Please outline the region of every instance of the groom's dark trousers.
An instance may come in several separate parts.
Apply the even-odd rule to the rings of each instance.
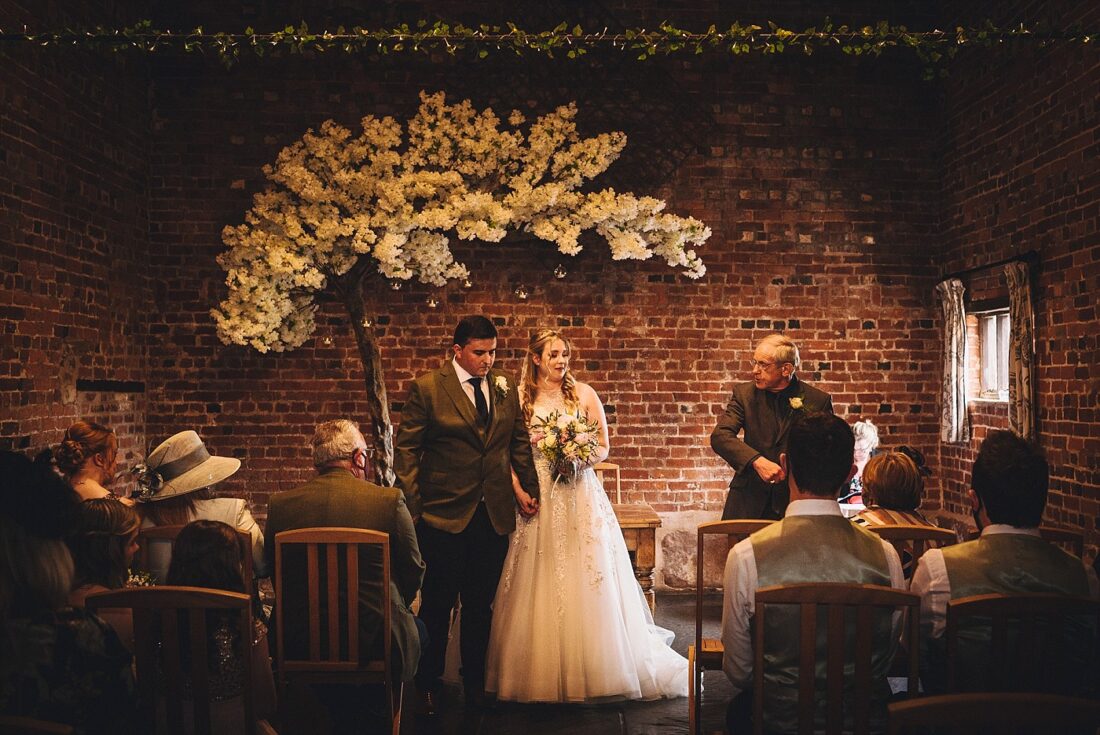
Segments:
[[[422,521],[417,524],[418,543],[425,562],[431,573],[426,575],[422,591],[420,616],[427,628],[429,643],[423,654],[416,677],[417,685],[422,691],[437,688],[444,671],[451,611],[457,597],[461,596],[461,627],[460,634],[462,667],[461,674],[467,690],[480,691],[483,687],[487,647],[489,642],[492,604],[508,547],[508,536],[495,532],[483,502],[479,504],[468,526],[457,534],[433,528]]]

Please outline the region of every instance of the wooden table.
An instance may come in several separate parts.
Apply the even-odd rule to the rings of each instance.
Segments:
[[[649,504],[639,503],[635,504],[611,504],[625,540],[635,574],[652,612],[655,610],[654,579],[655,555],[655,540],[656,530],[661,524],[660,518]]]

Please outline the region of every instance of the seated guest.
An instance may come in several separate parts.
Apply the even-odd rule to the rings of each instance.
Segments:
[[[843,420],[833,415],[818,414],[798,417],[790,429],[787,453],[780,455],[792,499],[784,519],[736,544],[729,554],[725,565],[722,634],[724,649],[723,668],[736,690],[727,715],[730,732],[741,732],[749,727],[752,700],[753,664],[751,629],[756,589],[773,585],[818,582],[859,583],[905,588],[900,561],[892,545],[844,518],[835,499],[853,474],[853,432]],[[798,664],[799,622],[796,611],[779,608],[768,616],[764,712],[764,730],[777,733],[797,733]],[[872,726],[884,731],[889,688],[886,677],[897,638],[884,615],[879,646],[874,653],[871,672],[875,689],[872,702]],[[823,730],[825,707],[819,701],[817,728]],[[845,710],[845,730],[852,728],[850,707]],[[818,682],[818,692],[823,696],[824,682]]]
[[[381,487],[366,480],[369,470],[367,443],[354,423],[347,420],[335,420],[319,424],[312,439],[313,461],[319,475],[301,487],[271,496],[266,527],[266,550],[269,568],[274,568],[275,536],[280,532],[304,528],[334,526],[382,531],[389,534],[391,565],[391,636],[394,648],[394,665],[401,680],[410,681],[416,671],[422,645],[420,625],[409,608],[423,581],[424,568],[413,524],[402,493],[394,488]],[[378,581],[382,573],[381,559],[368,547],[361,547],[359,566],[360,645],[363,656],[379,657],[384,645],[380,630],[382,594]],[[276,616],[283,616],[286,657],[304,656],[307,641],[308,619],[304,553],[284,559],[287,590],[283,598],[284,608],[273,611]],[[331,696],[332,688],[316,693],[327,701],[336,719],[349,714],[341,711],[341,696]],[[355,694],[342,697],[352,704]],[[273,579],[277,587],[285,580]]]
[[[256,577],[267,576],[264,564],[262,531],[250,513],[245,500],[213,495],[213,486],[236,473],[242,463],[236,458],[211,456],[195,431],[185,431],[176,434],[163,442],[150,453],[144,463],[132,469],[140,488],[137,500],[143,528],[168,525],[183,525],[195,520],[209,520],[220,521],[249,534],[252,538],[253,572]],[[148,546],[149,571],[160,581],[165,580],[171,556],[171,543],[153,539]]]
[[[69,427],[55,453],[55,463],[82,500],[114,496],[107,488],[114,478],[117,455],[117,440],[113,431],[106,426],[93,422],[79,420]],[[122,502],[132,504],[126,497]]]
[[[219,521],[197,520],[185,526],[176,539],[166,580],[169,585],[201,587],[242,593],[246,592],[240,546],[236,532],[228,525]],[[244,685],[242,653],[235,616],[219,615],[208,622],[211,673],[210,690],[212,699],[218,703],[227,702],[240,696]],[[254,620],[254,634],[248,645],[247,655],[252,656],[252,689],[258,718],[273,719],[276,713],[276,701],[266,627],[260,620]],[[214,707],[217,718],[230,722],[239,708]]]
[[[921,622],[922,632],[922,680],[926,689],[934,693],[944,689],[946,664],[943,640],[948,600],[983,594],[1045,593],[1097,597],[1097,577],[1082,561],[1041,538],[1038,530],[1046,503],[1049,479],[1048,463],[1039,448],[1009,431],[992,431],[983,442],[973,467],[969,498],[981,536],[973,541],[925,552],[918,563],[910,589],[922,596]],[[987,691],[987,660],[981,656],[982,649],[988,649],[989,630],[968,632],[968,640],[960,639],[958,678],[970,691]],[[1087,639],[1082,635],[1080,650],[1088,651]],[[1094,670],[1082,665],[1076,671]]]
[[[863,494],[866,507],[854,520],[861,525],[923,525],[934,526],[918,510],[922,501],[924,482],[919,468],[910,455],[897,451],[877,455],[869,460],[863,473]]]
[[[869,420],[855,422],[852,428],[855,436],[854,454],[855,474],[849,481],[839,497],[840,502],[859,503],[867,503],[862,497],[863,487],[863,474],[866,464],[874,454],[879,445],[879,436],[877,427]]]
[[[69,604],[75,607],[84,607],[87,595],[121,588],[127,583],[130,565],[138,548],[137,538],[140,522],[137,512],[112,497],[104,497],[85,501],[80,504],[74,529],[67,542],[74,561],[75,571],[73,589],[69,596]],[[98,613],[116,632],[129,650],[133,650],[133,623],[131,610],[103,608]]]
[[[924,484],[922,468],[910,453],[906,453],[907,447],[902,447],[899,451],[876,455],[870,459],[864,470],[863,489],[863,501],[868,506],[853,519],[855,523],[868,526],[909,525],[936,526],[925,518],[918,509],[922,501]],[[905,579],[911,578],[914,566],[912,554],[906,549],[901,555]],[[923,464],[923,456],[913,450],[908,450],[915,453]]]
[[[71,725],[76,733],[135,733],[136,707],[130,655],[111,628],[91,612],[66,606],[73,579],[73,562],[64,540],[71,530],[78,500],[67,483],[53,472],[47,452],[34,462],[21,455],[3,451],[0,455],[0,585],[0,715],[34,718]]]

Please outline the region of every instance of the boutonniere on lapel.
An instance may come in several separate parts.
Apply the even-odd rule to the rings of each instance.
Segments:
[[[797,396],[789,398],[789,404],[792,410],[799,410],[803,408],[803,400],[800,396]]]
[[[494,380],[494,386],[499,399],[503,399],[507,397],[510,388],[507,379],[503,376],[497,376]]]

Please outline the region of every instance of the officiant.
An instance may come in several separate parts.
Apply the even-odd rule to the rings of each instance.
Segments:
[[[779,463],[779,455],[786,451],[786,439],[791,422],[797,413],[832,413],[831,396],[801,380],[795,375],[801,359],[797,345],[783,334],[774,333],[765,337],[757,344],[751,363],[751,380],[737,384],[725,410],[711,434],[711,447],[735,470],[721,519],[782,519],[789,500],[785,473]]]

